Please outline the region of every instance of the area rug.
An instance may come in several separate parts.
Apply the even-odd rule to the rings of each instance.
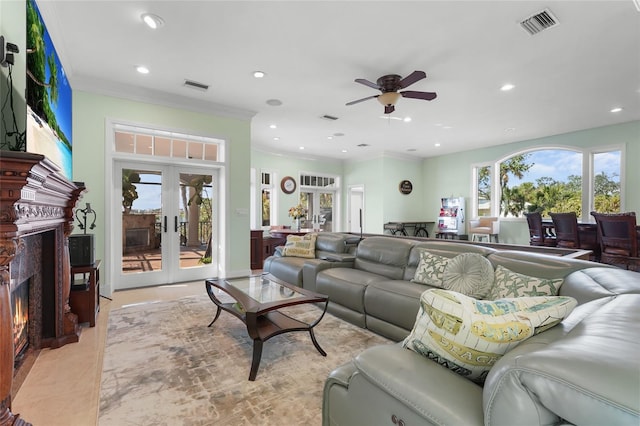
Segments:
[[[213,326],[207,327],[216,311],[213,303],[205,296],[184,297],[176,301],[151,303],[121,308],[110,312],[102,377],[99,422],[99,426],[148,425],[321,425],[322,386],[329,373],[368,347],[393,342],[327,314],[315,328],[317,341],[328,354],[325,358],[316,350],[307,332],[293,332],[273,337],[264,344],[261,364],[255,382],[248,381],[252,352],[252,342],[243,323],[224,311]],[[321,311],[314,305],[300,305],[287,310],[291,315],[309,322],[318,317]]]

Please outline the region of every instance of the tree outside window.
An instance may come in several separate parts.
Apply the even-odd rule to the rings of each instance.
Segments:
[[[559,149],[546,149],[514,155],[499,164],[500,200],[500,215],[504,217],[521,217],[526,212],[540,211],[547,218],[550,212],[576,212],[579,218],[583,216],[582,205],[591,205],[597,212],[620,212],[620,174],[621,154],[619,150],[592,154],[594,167],[592,182],[593,194],[583,194],[583,182],[582,169],[583,153]],[[480,215],[480,202],[486,195],[486,185],[490,171],[479,167],[477,181],[477,197]],[[583,203],[584,197],[588,197],[587,202]]]

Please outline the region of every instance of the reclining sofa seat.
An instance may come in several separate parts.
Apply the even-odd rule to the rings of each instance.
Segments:
[[[543,278],[564,278],[559,295],[575,297],[579,305],[558,325],[525,341],[503,356],[492,368],[483,387],[398,344],[375,346],[367,349],[350,362],[335,369],[325,382],[323,405],[323,425],[366,424],[394,424],[433,425],[457,424],[472,425],[538,425],[599,424],[640,425],[640,357],[635,356],[640,350],[640,274],[591,262],[522,252],[497,251],[486,256],[494,266],[501,265],[513,271]]]
[[[317,234],[315,246],[315,259],[327,262],[332,262],[330,266],[337,266],[343,264],[350,265],[353,259],[352,251],[359,239],[348,234],[338,233],[323,232]],[[313,259],[289,256],[283,256],[282,251],[283,247],[277,247],[275,255],[266,258],[263,265],[263,272],[267,272],[284,281],[303,288],[303,269],[304,263]]]
[[[315,291],[329,295],[329,312],[358,326],[369,329],[381,335],[396,341],[404,339],[412,329],[419,307],[420,294],[432,286],[411,281],[414,277],[420,259],[419,254],[421,249],[426,249],[436,255],[452,258],[462,253],[472,252],[487,256],[498,251],[484,246],[442,241],[428,241],[424,242],[388,237],[368,237],[359,244],[352,267],[346,264],[326,270],[318,269],[315,277]],[[311,277],[305,282],[314,285]]]

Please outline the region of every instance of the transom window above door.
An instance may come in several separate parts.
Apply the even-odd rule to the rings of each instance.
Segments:
[[[116,125],[114,135],[114,152],[160,157],[177,158],[181,159],[220,162],[224,162],[224,140],[207,137],[202,137],[152,129],[148,129],[136,126]]]

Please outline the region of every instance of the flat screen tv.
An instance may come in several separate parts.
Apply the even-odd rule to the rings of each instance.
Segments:
[[[61,168],[62,174],[70,180],[72,179],[72,91],[64,70],[36,3],[34,0],[27,0],[27,61],[26,92],[27,114],[26,126],[27,152],[42,154]]]

